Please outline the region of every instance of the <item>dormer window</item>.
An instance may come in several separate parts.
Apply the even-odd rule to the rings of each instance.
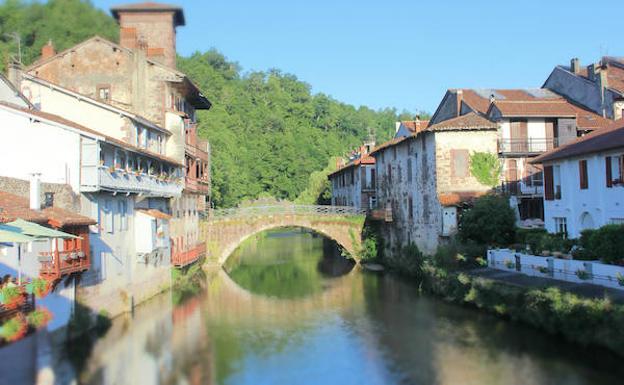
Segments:
[[[110,85],[106,84],[107,85],[98,85],[96,91],[97,100],[105,102],[110,102],[111,98],[111,90]]]

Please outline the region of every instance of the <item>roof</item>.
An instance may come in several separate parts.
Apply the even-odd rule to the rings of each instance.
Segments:
[[[93,104],[119,113],[145,126],[156,130],[168,136],[172,136],[172,133],[164,128],[140,115],[115,106],[107,102],[94,99],[90,97],[61,86],[44,79],[26,73],[21,76],[28,80],[54,89],[61,92],[75,97],[80,100],[85,100]]]
[[[111,13],[115,19],[119,19],[119,13],[128,12],[143,12],[147,11],[152,12],[174,12],[174,22],[176,26],[185,25],[185,20],[182,8],[175,5],[152,2],[145,2],[141,3],[134,3],[115,6],[111,8]]]
[[[414,136],[413,134],[412,136],[395,138],[380,145],[374,148],[375,149],[369,153],[372,157],[374,154],[396,145]]]
[[[136,146],[131,144],[103,134],[57,115],[44,112],[39,110],[23,108],[12,104],[0,101],[0,107],[4,107],[44,120],[60,124],[64,126],[69,127],[96,137],[103,138],[105,142],[109,143],[133,152],[161,160],[162,161],[178,166],[183,167],[184,165],[176,160]]]
[[[55,227],[74,226],[84,226],[96,224],[95,220],[67,210],[56,207],[41,209],[43,210],[34,210],[30,209],[29,199],[2,191],[0,191],[0,209],[2,209],[0,216],[0,222],[9,222],[20,219],[40,224],[50,224]]]
[[[172,216],[162,212],[156,209],[137,209],[136,211],[152,217],[155,218],[160,219],[167,220],[172,218]]]
[[[598,130],[579,138],[574,141],[545,153],[533,159],[530,163],[543,163],[555,160],[579,156],[587,154],[621,148],[624,148],[624,121],[619,120],[607,128]]]
[[[402,125],[407,128],[410,132],[415,133],[417,133],[425,129],[429,124],[429,120],[415,120],[413,121],[402,121],[401,124]]]
[[[339,173],[351,167],[359,166],[360,165],[374,165],[375,163],[375,158],[371,156],[369,155],[371,154],[366,154],[348,163],[342,167],[341,167],[335,171],[329,174],[328,173],[328,177]]]
[[[539,100],[562,99],[560,96],[548,90],[539,88],[528,88],[524,89],[462,89],[462,101],[478,112],[485,113],[487,112],[490,106],[490,100],[492,97],[497,101],[528,101]]]
[[[487,191],[467,191],[463,192],[439,193],[438,196],[438,200],[442,206],[455,206],[464,203],[470,202],[478,198],[487,194]]]
[[[426,131],[442,131],[464,129],[468,130],[481,129],[497,129],[497,124],[484,117],[480,114],[471,111],[470,113],[446,120],[430,126],[426,128]]]
[[[183,83],[182,86],[190,89],[195,95],[188,101],[197,109],[211,109],[211,103],[194,83],[183,73],[160,62],[145,58],[146,62],[152,65],[157,66],[174,74],[180,79],[179,81],[165,80],[172,83]],[[134,54],[132,50],[110,41],[100,36],[96,35],[84,41],[62,51],[48,58],[43,59],[39,59],[26,68],[24,72],[28,72],[35,71],[35,69],[56,59],[74,51],[80,47],[84,46],[93,42],[100,42],[108,45],[116,49],[130,54]]]
[[[602,129],[610,127],[613,123],[613,121],[605,118],[593,112],[581,107],[574,104],[570,103],[570,106],[575,110],[576,116],[576,121],[577,127],[586,130],[595,130]]]
[[[554,100],[531,100],[517,101],[495,100],[490,107],[488,114],[495,108],[500,112],[501,116],[506,117],[576,117],[576,112],[565,99],[556,99]]]

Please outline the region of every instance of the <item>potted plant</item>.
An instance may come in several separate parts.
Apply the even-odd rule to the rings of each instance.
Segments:
[[[52,314],[46,309],[42,308],[38,308],[27,315],[26,320],[30,326],[37,330],[42,328],[46,326],[50,322],[52,318]]]
[[[23,315],[19,314],[8,321],[3,324],[0,328],[0,337],[8,342],[12,342],[16,341],[20,339],[27,333],[28,329],[28,325]]]
[[[583,280],[587,280],[590,278],[589,274],[586,270],[582,270],[580,269],[578,270],[577,270],[575,274],[576,274],[579,279]]]
[[[31,281],[26,287],[28,293],[33,294],[38,298],[42,298],[48,294],[51,287],[49,282],[47,280],[40,278],[36,278]]]
[[[16,309],[23,304],[25,299],[23,293],[22,288],[18,286],[6,286],[0,290],[0,303],[6,308],[10,310]]]

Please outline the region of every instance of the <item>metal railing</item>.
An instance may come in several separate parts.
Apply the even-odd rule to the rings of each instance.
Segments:
[[[103,166],[97,168],[97,188],[126,193],[139,193],[151,196],[162,196],[167,197],[180,196],[183,187],[179,180],[163,180],[155,176],[138,173],[127,172],[123,170],[112,170]]]
[[[547,151],[559,146],[559,138],[506,138],[504,139],[499,139],[498,146],[499,153],[538,153]]]
[[[352,216],[366,215],[367,210],[348,206],[311,205],[303,205],[285,204],[283,205],[257,206],[252,206],[236,208],[222,209],[208,209],[207,214],[208,220],[231,218],[239,218],[259,216],[288,215],[305,215]]]

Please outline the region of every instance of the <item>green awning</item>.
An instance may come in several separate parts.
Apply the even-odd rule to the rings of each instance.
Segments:
[[[19,232],[25,235],[37,238],[54,238],[75,239],[79,239],[80,237],[67,233],[39,225],[35,223],[26,221],[21,219],[16,220],[5,224],[5,226],[13,227]]]
[[[23,243],[30,242],[36,240],[34,237],[26,235],[20,232],[20,230],[12,226],[8,226],[4,224],[0,224],[0,243]]]

